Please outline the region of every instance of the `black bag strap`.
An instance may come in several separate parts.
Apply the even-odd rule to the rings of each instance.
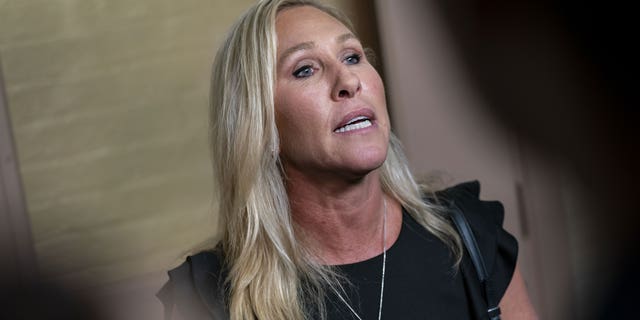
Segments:
[[[478,247],[476,239],[470,226],[461,209],[456,205],[454,201],[450,201],[450,211],[452,220],[461,237],[461,238],[475,268],[476,273],[483,289],[485,298],[487,303],[487,314],[490,320],[500,320],[500,309],[497,302],[492,299],[489,277],[482,255]]]

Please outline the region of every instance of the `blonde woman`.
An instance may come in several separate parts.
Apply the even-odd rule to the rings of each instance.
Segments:
[[[492,286],[490,296],[501,304],[503,319],[526,319],[535,317],[516,266],[517,242],[501,228],[503,212],[500,204],[478,200],[479,184],[470,182],[436,194],[423,192],[410,174],[398,142],[391,132],[382,80],[367,58],[364,50],[348,20],[337,11],[312,1],[267,0],[258,2],[243,15],[232,29],[214,61],[211,95],[211,142],[222,236],[217,248],[189,257],[185,263],[169,272],[170,280],[159,295],[170,311],[174,304],[184,319],[483,319],[489,317],[481,286],[465,253],[464,246],[448,215],[452,202],[465,213],[486,263]]]

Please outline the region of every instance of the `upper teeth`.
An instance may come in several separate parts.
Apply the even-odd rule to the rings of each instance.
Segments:
[[[335,132],[340,133],[358,129],[360,129],[368,127],[372,125],[370,120],[369,120],[365,117],[361,116],[353,119],[346,125],[335,130]],[[365,121],[358,122],[356,121],[361,121],[359,120],[363,120]]]
[[[364,116],[359,116],[349,121],[347,124],[353,124],[355,122],[362,120],[366,120],[368,119]]]

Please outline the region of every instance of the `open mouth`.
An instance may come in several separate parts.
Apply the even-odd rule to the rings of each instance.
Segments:
[[[334,130],[335,133],[342,133],[355,130],[366,128],[366,127],[370,127],[372,124],[371,120],[367,117],[363,116],[359,116],[351,120],[346,124],[345,125]]]

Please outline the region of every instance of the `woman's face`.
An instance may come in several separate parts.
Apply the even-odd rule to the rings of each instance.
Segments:
[[[388,146],[390,126],[387,112],[383,85],[380,76],[366,58],[359,40],[339,21],[320,10],[310,6],[300,6],[284,10],[277,15],[276,26],[278,44],[277,53],[277,75],[275,95],[276,120],[280,138],[280,156],[287,172],[294,170],[305,175],[317,176],[332,175],[360,177],[379,167],[385,160]]]

